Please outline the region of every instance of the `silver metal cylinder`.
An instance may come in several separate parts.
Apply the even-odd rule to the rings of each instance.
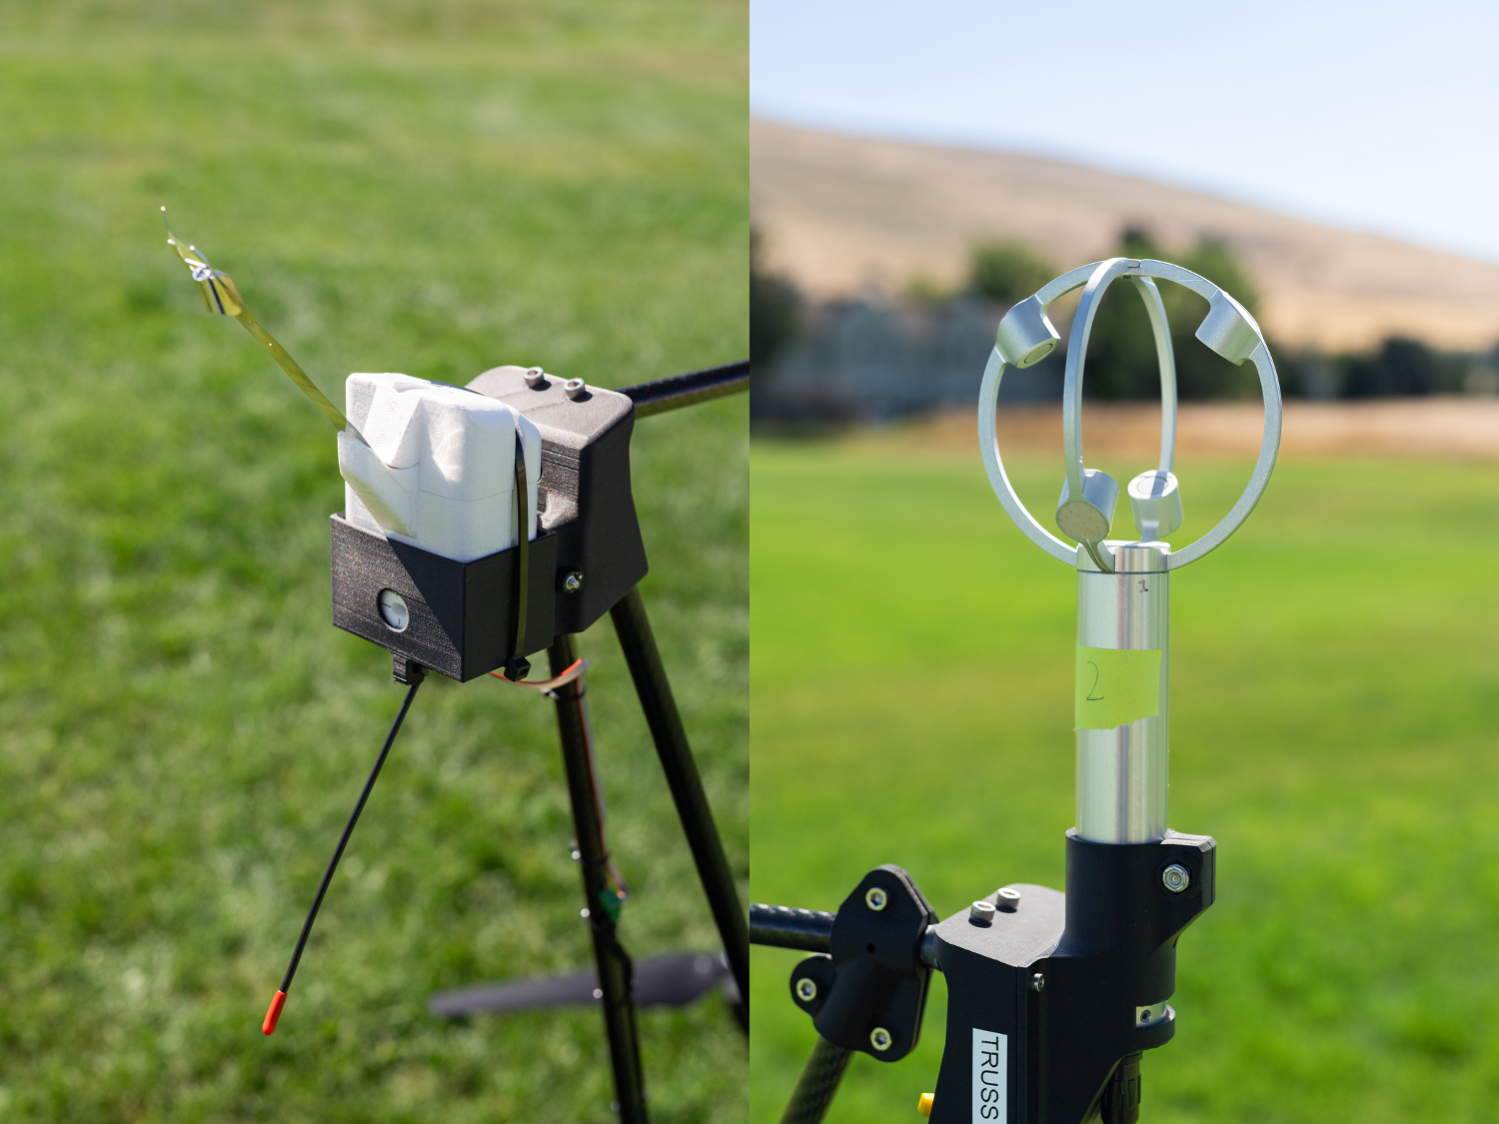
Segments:
[[[1159,684],[1134,682],[1132,700],[1147,699],[1135,707],[1147,715],[1112,728],[1076,728],[1076,828],[1082,839],[1110,843],[1134,843],[1161,840],[1167,832],[1168,758],[1169,607],[1168,547],[1161,543],[1110,543],[1116,572],[1102,574],[1085,550],[1078,551],[1078,578],[1079,712],[1092,689],[1104,694],[1104,687],[1093,688],[1084,678],[1108,674],[1114,668],[1106,652],[1090,663],[1087,648],[1159,653]],[[1136,674],[1147,665],[1154,676],[1153,658],[1147,655],[1120,660],[1121,674]],[[1153,706],[1146,696],[1157,690]]]

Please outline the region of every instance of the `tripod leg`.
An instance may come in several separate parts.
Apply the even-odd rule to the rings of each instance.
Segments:
[[[554,692],[562,752],[573,817],[616,1092],[619,1118],[624,1124],[645,1124],[647,1118],[632,991],[632,964],[616,937],[617,900],[607,882],[607,854],[604,847],[581,679],[558,687]],[[548,651],[552,676],[558,675],[575,661],[573,637],[562,634]]]
[[[781,1120],[781,1124],[820,1124],[832,1102],[853,1053],[837,1046],[819,1036]]]
[[[748,1010],[748,926],[701,781],[661,660],[640,594],[636,586],[611,608],[611,615],[720,936],[743,1005]]]

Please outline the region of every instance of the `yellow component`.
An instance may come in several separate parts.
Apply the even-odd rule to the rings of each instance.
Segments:
[[[367,445],[363,437],[310,379],[295,361],[261,325],[246,307],[232,280],[225,274],[212,268],[205,255],[194,246],[181,244],[167,223],[168,244],[172,246],[197,283],[206,308],[209,312],[234,318],[259,342],[266,347],[273,359],[334,426]],[[161,207],[165,223],[165,207]]]
[[[920,1096],[918,1103],[918,1112],[924,1117],[930,1116],[934,1101],[934,1093],[925,1093]]]

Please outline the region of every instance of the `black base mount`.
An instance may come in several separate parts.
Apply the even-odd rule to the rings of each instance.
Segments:
[[[888,865],[870,872],[834,915],[751,906],[752,941],[829,953],[801,962],[791,976],[793,1000],[811,1014],[826,1045],[891,1061],[903,1056],[916,1044],[929,969],[938,968],[947,979],[949,998],[946,1044],[929,1117],[938,1124],[992,1120],[1006,1124],[1130,1124],[1138,1118],[1140,1053],[1166,1043],[1175,1033],[1175,1013],[1167,1003],[1175,988],[1175,953],[1178,936],[1215,900],[1215,842],[1209,837],[1169,832],[1162,841],[1134,844],[1098,844],[1067,833],[1067,892],[1024,883],[1007,887],[937,924],[908,874]],[[821,1119],[830,1091],[815,1115],[798,1114],[802,1124]]]

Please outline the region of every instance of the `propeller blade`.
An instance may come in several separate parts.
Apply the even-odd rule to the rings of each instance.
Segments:
[[[596,971],[590,969],[554,977],[488,985],[436,994],[429,1001],[429,1010],[435,1015],[453,1018],[484,1012],[499,1012],[587,1004],[598,1001]],[[730,975],[721,955],[691,952],[664,955],[640,961],[633,966],[634,1001],[637,1007],[687,1005]]]

